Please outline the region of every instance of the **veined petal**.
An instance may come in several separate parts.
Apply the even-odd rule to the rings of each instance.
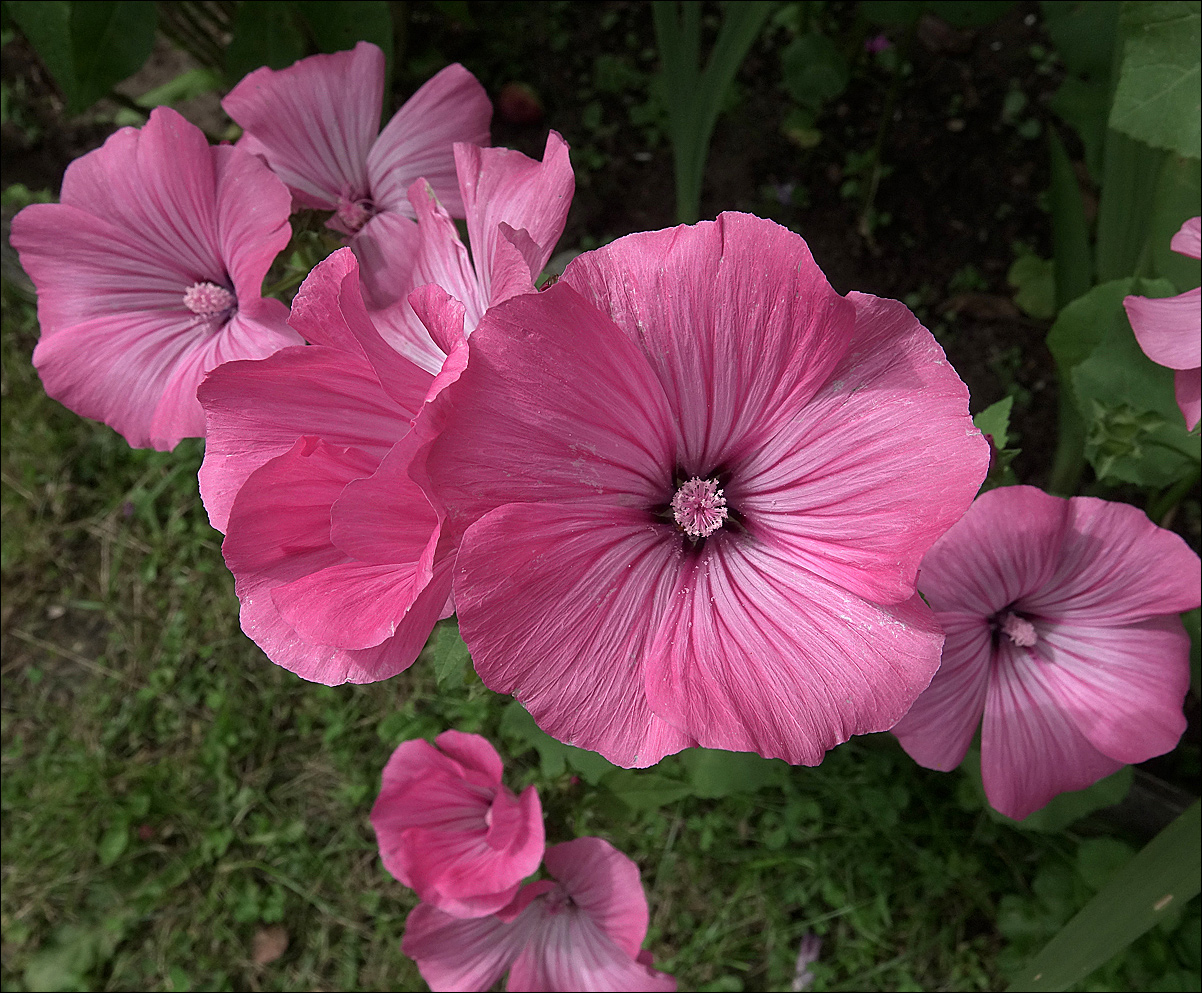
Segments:
[[[569,284],[608,316],[644,354],[660,380],[680,432],[678,460],[686,475],[703,476],[751,453],[773,435],[781,418],[791,420],[829,378],[851,343],[855,317],[853,305],[832,290],[801,238],[777,224],[745,214],[724,213],[717,221],[628,236],[572,261],[558,285]]]
[[[930,611],[917,595],[902,604],[883,606],[865,601],[799,567],[790,557],[743,536],[719,532],[683,570],[660,622],[645,665],[645,686],[652,711],[706,747],[755,752],[799,764],[818,765],[826,751],[856,734],[888,730],[902,717],[929,683],[938,666],[944,636]]]
[[[1187,429],[1191,431],[1196,427],[1202,417],[1202,368],[1175,372],[1175,397],[1184,417]]]
[[[1196,288],[1177,296],[1161,298],[1149,298],[1138,296],[1126,296],[1123,302],[1133,330],[1142,350],[1155,363],[1176,370],[1198,369],[1202,363],[1202,288]]]
[[[516,694],[544,730],[565,742],[601,752],[610,760],[624,766],[646,766],[695,742],[653,714],[646,703],[643,668],[645,651],[673,587],[681,553],[679,541],[667,527],[649,524],[644,513],[603,504],[566,506],[546,503],[502,506],[468,529],[457,557],[455,594],[461,629],[479,675],[492,690]]]
[[[637,865],[611,844],[599,838],[586,837],[553,846],[547,850],[545,861],[546,869],[563,887],[581,913],[588,916],[609,939],[631,958],[639,954],[649,923],[649,912]]]
[[[260,68],[246,76],[222,101],[223,108],[246,132],[239,146],[264,158],[272,170],[289,186],[299,201],[309,207],[336,209],[340,197],[364,197],[369,191],[367,159],[379,128],[384,82],[384,55],[378,47],[362,40],[350,51],[310,56],[283,70]]]
[[[407,191],[418,178],[425,178],[433,187],[437,196],[454,216],[463,217],[463,206],[454,164],[453,146],[457,141],[480,145],[488,144],[492,104],[480,83],[462,65],[454,64],[443,69],[423,85],[397,112],[380,134],[367,156],[367,168],[372,196],[378,205],[404,213],[408,212]]]
[[[753,450],[732,460],[726,498],[745,517],[752,534],[790,556],[797,565],[852,593],[880,603],[900,603],[913,595],[918,564],[933,542],[965,513],[988,469],[988,446],[969,418],[967,388],[947,362],[939,345],[903,304],[862,294],[851,294],[857,313],[852,346],[815,396],[789,418],[780,418],[775,435]]]
[[[408,916],[401,950],[417,963],[420,973],[431,989],[445,991],[487,991],[497,982],[521,952],[529,937],[529,922],[519,919],[512,922],[503,922],[494,916],[471,919],[456,918],[423,902]]]
[[[420,245],[420,234],[415,221],[399,212],[390,209],[377,212],[351,240],[350,245],[359,261],[362,291],[365,302],[372,310],[392,306],[411,288],[416,285],[413,271]]]
[[[1185,221],[1180,229],[1171,239],[1170,248],[1175,252],[1197,259],[1202,258],[1202,217],[1195,217]]]
[[[892,729],[904,749],[920,766],[943,771],[955,769],[965,757],[982,718],[993,658],[991,629],[983,617],[953,613],[937,613],[936,617],[946,635],[940,666],[927,689],[923,691],[910,709]]]
[[[276,257],[289,243],[292,233],[288,218],[291,208],[291,198],[285,186],[260,160],[239,149],[227,146],[212,148],[216,175],[217,221],[221,255],[240,303],[258,298],[262,291],[262,282]]]
[[[1006,639],[1000,639],[997,663],[993,666],[982,728],[982,777],[989,804],[1010,818],[1023,819],[1062,792],[1082,789],[1117,770],[1125,763],[1107,757],[1094,747],[1065,712],[1056,693],[1050,691],[1045,678],[1054,665],[1035,652],[1015,646]]]
[[[366,358],[321,345],[285,349],[260,362],[228,363],[212,371],[198,391],[207,419],[206,454],[199,474],[201,493],[213,527],[224,532],[235,496],[249,475],[270,460],[289,451],[301,436],[321,437],[335,447],[357,449],[375,460],[363,474],[369,476],[397,440],[409,430],[410,412],[400,408],[383,390]]]

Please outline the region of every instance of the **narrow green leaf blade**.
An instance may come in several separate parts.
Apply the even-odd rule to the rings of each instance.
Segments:
[[[1198,841],[1202,823],[1202,801],[1197,801],[1111,878],[1106,885],[1013,980],[1008,989],[1016,991],[1057,991],[1067,989],[1115,955],[1173,911],[1179,910],[1202,889],[1202,863]]]

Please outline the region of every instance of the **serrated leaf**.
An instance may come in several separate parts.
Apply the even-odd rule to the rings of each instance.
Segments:
[[[1202,4],[1178,1],[1174,2],[1144,2],[1126,5],[1121,26],[1126,39],[1121,70],[1110,118],[1111,127],[1147,144],[1193,158],[1202,156],[1202,75],[1199,52],[1202,45]]]
[[[1013,403],[1013,396],[1006,396],[979,413],[973,418],[974,425],[984,434],[991,436],[994,445],[998,450],[1005,449],[1008,439],[1009,421]]]
[[[1027,991],[1060,991],[1078,982],[1160,921],[1181,908],[1202,890],[1202,853],[1197,842],[1202,825],[1202,801],[1197,801],[1111,878],[1102,890],[1015,976],[1008,989]]]

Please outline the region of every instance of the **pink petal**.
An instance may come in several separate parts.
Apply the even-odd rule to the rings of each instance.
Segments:
[[[967,390],[932,337],[902,303],[853,293],[857,322],[851,347],[816,395],[790,419],[782,419],[774,436],[733,460],[726,499],[746,517],[749,530],[789,556],[795,564],[852,593],[880,603],[899,603],[913,595],[917,568],[927,549],[967,510],[988,468],[988,446],[969,419]]]
[[[607,937],[632,959],[639,954],[649,923],[648,908],[637,864],[609,843],[599,838],[585,837],[553,846],[547,850],[545,861],[547,872],[560,883],[581,913],[589,917]]]
[[[919,588],[935,611],[959,613],[987,618],[1024,597],[1046,588],[1054,576],[1069,523],[1069,502],[1028,486],[1010,486],[982,493],[958,522],[936,542],[923,560],[918,579]]]
[[[548,135],[542,163],[513,150],[461,144],[455,146],[455,157],[464,199],[470,243],[484,298],[490,306],[508,297],[495,291],[506,281],[499,271],[498,245],[507,243],[498,226],[503,223],[518,231],[524,231],[534,251],[524,262],[524,272],[520,273],[529,292],[550,256],[563,230],[574,191],[574,178],[568,155],[568,145],[552,130]]]
[[[465,770],[469,770],[474,776],[478,775],[482,781],[494,785],[500,785],[503,773],[503,763],[494,746],[480,735],[462,732],[455,729],[449,729],[437,735],[435,742],[439,750],[456,762]]]
[[[367,167],[372,195],[378,205],[404,213],[408,212],[406,197],[410,186],[419,178],[425,178],[454,216],[464,216],[453,156],[453,146],[457,141],[480,145],[488,144],[492,105],[480,83],[461,65],[453,64],[438,72],[406,102],[385,127],[368,154]]]
[[[1196,288],[1177,296],[1161,298],[1147,298],[1139,296],[1126,296],[1123,302],[1133,330],[1142,350],[1155,363],[1176,370],[1198,369],[1202,363],[1202,289]]]
[[[353,51],[314,55],[280,71],[263,67],[247,75],[222,101],[223,108],[245,131],[239,146],[261,156],[306,207],[336,209],[340,197],[355,198],[369,194],[367,158],[379,128],[384,80],[384,55],[377,46],[359,41]]]
[[[432,990],[449,991],[487,991],[498,981],[521,951],[527,939],[526,928],[514,923],[504,923],[494,916],[459,920],[423,902],[408,916],[401,950],[417,963],[420,973]]]
[[[993,665],[982,730],[982,773],[985,791],[991,805],[1006,816],[1021,820],[1062,792],[1082,789],[1118,770],[1124,764],[1101,754],[1077,728],[1063,709],[1057,695],[1047,687],[1047,674],[1054,666],[1037,654],[1017,647],[1004,638],[999,643],[997,664]]]
[[[1176,399],[1184,417],[1187,429],[1191,431],[1196,427],[1202,417],[1202,368],[1175,372],[1175,389]]]
[[[485,685],[501,693],[515,693],[544,730],[565,742],[601,752],[611,761],[624,766],[646,766],[695,742],[650,712],[644,691],[643,656],[673,586],[681,548],[668,529],[648,526],[644,512],[583,503],[565,506],[546,503],[505,506],[486,516],[466,533],[456,562],[456,595],[462,633]]]
[[[1036,591],[1021,599],[1019,606],[1023,611],[1063,623],[1109,626],[1137,623],[1151,617],[1183,612],[1199,605],[1202,595],[1198,557],[1178,535],[1156,526],[1135,506],[1088,497],[1077,497],[1069,501],[1069,521],[1054,575]]]
[[[957,767],[966,755],[983,715],[993,658],[992,633],[987,622],[980,617],[948,613],[935,615],[946,636],[938,672],[907,713],[892,729],[905,751],[919,764],[927,768],[949,771]]]
[[[548,921],[544,928],[535,933],[530,942],[513,963],[507,987],[508,991],[544,991],[577,990],[604,991],[675,991],[677,987],[674,977],[657,972],[621,951],[584,915],[563,914]]]
[[[788,551],[720,531],[683,567],[645,665],[645,686],[651,710],[706,747],[755,752],[795,763],[818,765],[826,750],[857,734],[887,730],[896,723],[928,685],[938,666],[944,636],[919,596],[890,608],[867,602],[799,567]]]
[[[605,494],[623,506],[665,504],[671,495],[671,472],[675,461],[676,433],[664,395],[642,351],[563,281],[541,293],[516,297],[491,309],[469,341],[470,362],[453,389],[443,392],[454,412],[430,452],[429,470],[436,492],[448,507],[455,535],[489,509],[509,502],[592,500]]]
[[[643,352],[655,370],[681,432],[679,462],[686,475],[707,475],[716,467],[748,455],[773,434],[779,422],[793,419],[831,374],[851,343],[855,310],[830,287],[801,238],[775,223],[744,214],[724,213],[717,221],[628,236],[572,261],[559,284],[569,284],[610,317]]]
[[[363,295],[367,304],[374,309],[391,306],[411,287],[416,285],[413,270],[420,244],[420,236],[417,224],[407,216],[394,210],[384,210],[374,215],[351,240],[350,244],[360,264]]]
[[[291,207],[291,199],[285,186],[256,158],[230,146],[219,146],[212,149],[216,173],[217,219],[221,254],[239,302],[257,299],[262,291],[262,283],[277,255],[287,247],[293,233],[287,220]]]
[[[1195,217],[1185,221],[1180,229],[1171,239],[1170,248],[1175,252],[1197,259],[1202,258],[1202,217]]]
[[[1093,747],[1109,758],[1125,763],[1138,763],[1174,749],[1187,724],[1182,708],[1189,685],[1189,640],[1178,617],[1161,617],[1124,627],[1092,627],[1069,623],[1037,626],[1040,634],[1038,649],[1052,664],[1039,669],[1043,685]]]
[[[198,391],[207,419],[206,455],[200,471],[200,489],[212,526],[224,532],[235,496],[249,475],[268,461],[288,451],[302,435],[322,437],[335,447],[359,449],[376,460],[363,475],[370,474],[396,441],[408,431],[411,412],[397,406],[383,390],[367,359],[321,345],[286,349],[261,362],[230,363],[213,370]]]

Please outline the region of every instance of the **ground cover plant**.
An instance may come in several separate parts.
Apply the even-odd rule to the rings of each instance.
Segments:
[[[572,949],[587,944],[615,989],[1188,989],[1198,987],[1198,246],[1198,4],[28,4],[4,3],[3,563],[3,982],[6,989],[385,989],[478,988],[576,988]],[[262,351],[198,360],[145,406],[146,377],[116,391],[96,385],[123,356],[76,343],[80,315],[124,280],[156,292],[154,268],[135,264],[114,283],[104,266],[154,240],[156,195],[120,196],[86,180],[107,161],[92,153],[118,128],[114,190],[171,148],[159,189],[209,168],[262,191],[220,214],[248,232],[213,270],[196,269],[161,309],[182,327],[237,339],[245,317],[292,312]],[[457,151],[411,174],[384,166],[400,130],[361,110],[359,151],[303,176],[273,124],[313,114],[310,66],[340,66],[391,113],[453,91],[474,107]],[[622,521],[640,472],[654,516],[612,547],[636,547],[648,526],[673,540],[629,558],[708,568],[714,600],[754,585],[756,618],[744,625],[730,596],[712,626],[727,662],[746,650],[758,665],[717,671],[688,635],[655,636],[674,617],[706,630],[705,607],[659,607],[655,588],[606,587],[640,620],[583,612],[590,566],[579,545]],[[857,539],[831,587],[780,586],[758,543],[794,541],[797,521],[776,509],[838,502],[875,522],[839,457],[868,450],[909,505]],[[822,341],[849,336],[848,356],[783,363],[811,377],[804,436],[787,433],[760,378],[777,343],[777,283],[828,301]],[[804,663],[807,685],[827,677],[816,648],[828,637],[871,672],[872,703],[791,703],[759,693]],[[997,682],[975,710],[956,690],[1000,665],[1023,666],[1048,644],[1076,684]],[[679,301],[722,290],[731,270],[741,299],[711,314],[742,347],[716,361]],[[587,657],[639,627],[627,648],[674,675],[633,694]],[[836,598],[861,628],[898,631],[888,654],[812,619]],[[1027,584],[984,608],[939,569]],[[910,575],[872,572],[881,533],[907,535]],[[610,432],[629,430],[636,444],[614,448],[580,493],[575,472]],[[338,550],[280,579],[261,535],[296,565],[295,547]],[[56,287],[80,231],[109,248]],[[555,448],[584,396],[593,448]],[[1039,555],[1008,556],[1007,516],[1033,527]],[[628,325],[659,346],[573,348]],[[1106,697],[1087,678],[1096,651],[1125,690]],[[780,671],[759,666],[787,627],[796,656]],[[195,248],[186,237],[154,255],[164,273]],[[998,704],[1018,692],[1053,701],[1041,709]],[[492,110],[492,149],[477,149],[480,114]],[[734,441],[718,455],[708,446],[726,416]],[[674,383],[662,404],[629,383]],[[279,244],[251,247],[250,219]],[[834,481],[815,504],[806,474]],[[960,660],[983,637],[987,666]],[[723,215],[673,236],[647,232]],[[388,581],[352,602],[366,574]],[[540,379],[549,354],[569,375]],[[318,509],[286,501],[302,484]],[[604,877],[624,896],[590,897]],[[371,443],[346,456],[350,429]],[[654,446],[679,430],[677,455]]]

